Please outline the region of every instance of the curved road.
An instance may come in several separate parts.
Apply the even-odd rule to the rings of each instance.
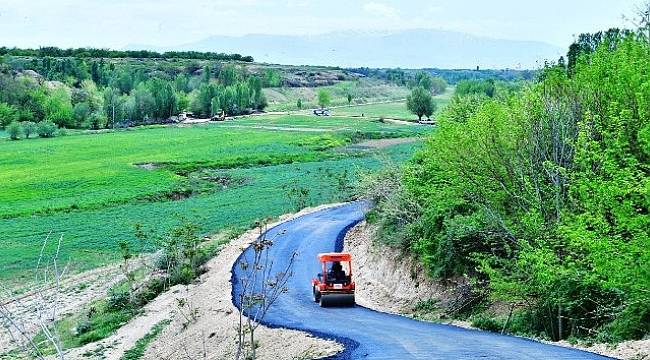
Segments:
[[[269,251],[275,262],[276,269],[283,269],[294,250],[299,253],[294,268],[294,276],[288,281],[289,293],[281,296],[264,319],[264,324],[271,327],[281,327],[302,330],[324,338],[335,339],[345,345],[345,351],[332,358],[337,359],[608,359],[595,354],[540,343],[520,338],[419,321],[396,315],[382,313],[358,306],[351,308],[322,308],[312,301],[310,279],[320,270],[315,255],[322,252],[341,251],[344,234],[365,216],[361,203],[351,203],[345,205],[316,212],[279,225],[269,231],[270,237],[286,229],[286,234],[278,237]],[[242,275],[237,261],[233,267],[233,302],[238,306],[237,296],[240,292],[237,279]],[[239,257],[249,257],[253,251],[249,249]]]

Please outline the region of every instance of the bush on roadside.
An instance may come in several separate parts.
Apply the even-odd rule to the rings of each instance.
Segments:
[[[504,323],[497,319],[486,313],[481,313],[476,315],[475,315],[470,318],[472,326],[482,330],[493,332],[500,332],[503,328]]]
[[[126,290],[118,289],[111,289],[107,301],[107,308],[110,310],[119,310],[128,309],[132,307],[131,300],[131,296],[130,291]]]
[[[166,282],[164,278],[154,277],[148,281],[136,292],[131,300],[134,306],[138,308],[144,306],[163,292],[165,291],[166,287]]]

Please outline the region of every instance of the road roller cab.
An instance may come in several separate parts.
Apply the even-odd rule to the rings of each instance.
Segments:
[[[355,284],[352,280],[352,268],[351,255],[346,253],[324,253],[318,255],[317,258],[320,264],[321,271],[312,281],[313,298],[315,302],[320,303],[320,307],[335,306],[354,306],[355,302]]]

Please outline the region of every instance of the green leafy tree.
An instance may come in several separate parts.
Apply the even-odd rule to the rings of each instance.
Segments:
[[[207,116],[211,115],[212,99],[220,92],[220,88],[213,84],[201,84],[199,88],[191,93],[190,106],[193,112],[200,115]]]
[[[347,95],[347,101],[349,106],[351,106],[352,100],[353,100],[353,96],[349,93]]]
[[[145,83],[140,83],[133,91],[131,96],[133,99],[133,112],[131,116],[133,120],[141,122],[147,120],[154,118],[156,107],[156,100],[149,90]]]
[[[424,115],[428,118],[434,113],[436,109],[436,105],[433,100],[431,92],[422,87],[418,87],[413,89],[411,93],[407,98],[407,108],[421,120]]]
[[[0,127],[3,128],[14,122],[18,121],[18,115],[19,117],[18,111],[15,107],[9,104],[5,103],[0,103]]]
[[[174,87],[177,92],[189,93],[190,89],[189,78],[186,74],[180,74],[178,75],[177,75],[174,81]]]
[[[106,116],[103,112],[99,111],[96,111],[89,115],[88,120],[88,124],[91,129],[97,130],[106,127],[108,120]]]
[[[239,82],[239,75],[237,69],[234,65],[228,65],[224,66],[219,72],[218,78],[221,85],[225,87],[232,86]]]
[[[177,107],[179,111],[185,111],[190,109],[190,100],[189,95],[183,92],[176,92],[176,99]]]
[[[296,105],[298,109],[302,109],[303,105],[302,100],[300,97],[297,101]]]
[[[27,121],[22,123],[23,132],[25,136],[25,138],[29,139],[31,135],[37,134],[37,130],[38,128],[36,123],[29,121]]]
[[[496,93],[496,88],[494,80],[490,79],[488,80],[465,80],[458,83],[456,87],[456,95],[460,96],[473,95],[484,95],[490,97],[494,97]]]
[[[447,82],[444,78],[440,77],[433,77],[432,80],[432,90],[434,94],[441,94],[445,92],[448,86]]]
[[[331,97],[329,92],[325,89],[319,89],[317,97],[317,101],[320,107],[323,108],[328,107],[331,102]]]
[[[73,109],[73,115],[74,119],[75,127],[83,127],[85,123],[87,126],[87,121],[91,113],[90,105],[86,102],[82,102],[76,104]]]
[[[147,86],[149,91],[152,95],[154,102],[152,112],[152,116],[156,119],[167,119],[177,113],[178,106],[176,101],[177,99],[173,85],[168,81],[156,78],[155,78],[147,82]]]
[[[131,69],[129,68],[122,68],[115,72],[110,82],[110,86],[113,88],[119,89],[122,94],[129,94],[134,86],[134,81]]]
[[[6,128],[6,130],[9,135],[11,140],[18,140],[22,135],[23,137],[23,129],[20,123],[14,121],[14,122],[10,123]]]
[[[57,89],[52,91],[46,99],[44,104],[45,116],[45,121],[53,122],[54,123],[61,127],[74,127],[73,107],[69,93],[64,89]]]
[[[212,74],[212,70],[210,66],[209,65],[205,65],[203,69],[203,73],[202,82],[205,84],[209,84],[211,80]]]
[[[421,87],[425,89],[430,92],[434,91],[433,90],[433,81],[431,75],[425,72],[420,72],[416,74],[415,81],[415,87]]]
[[[211,112],[212,116],[219,115],[225,110],[222,109],[222,105],[219,98],[215,96],[212,100],[211,103]]]
[[[257,110],[263,110],[268,104],[265,96],[262,89],[263,88],[262,79],[256,76],[254,76],[249,78],[248,82],[248,86],[250,90],[251,95],[250,96],[252,101],[250,105],[253,108]]]
[[[108,119],[107,123],[107,127],[113,127],[118,119],[120,118],[122,102],[122,98],[120,97],[120,93],[118,89],[111,87],[106,87],[103,92],[103,96],[104,100],[103,105],[104,112]]]

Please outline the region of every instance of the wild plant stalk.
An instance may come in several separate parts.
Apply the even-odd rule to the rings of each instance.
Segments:
[[[0,298],[0,324],[10,335],[14,343],[18,346],[19,350],[30,356],[34,356],[38,359],[46,359],[40,347],[34,342],[32,329],[40,329],[46,340],[55,350],[57,359],[64,360],[65,356],[55,324],[58,317],[58,308],[61,289],[61,280],[66,272],[67,266],[60,269],[59,260],[63,236],[59,237],[55,253],[50,259],[46,259],[45,252],[51,234],[49,234],[43,243],[35,269],[35,288],[32,295],[22,298],[12,294],[10,290],[1,285],[1,289],[5,294],[5,298]],[[24,304],[23,300],[33,297],[34,301],[31,305]],[[10,304],[14,304],[17,309],[11,309]],[[32,321],[29,315],[34,315]]]
[[[259,225],[260,235],[251,246],[253,253],[252,259],[248,261],[244,258],[238,263],[244,274],[239,280],[241,291],[239,296],[240,306],[238,336],[238,346],[236,359],[248,358],[256,359],[256,347],[255,332],[273,305],[281,295],[288,292],[287,283],[291,276],[297,253],[292,253],[288,263],[281,271],[274,273],[274,263],[269,254],[269,250],[273,245],[277,238],[287,233],[282,231],[274,235],[271,239],[267,238],[267,225],[264,223]],[[246,340],[250,349],[246,355]]]

